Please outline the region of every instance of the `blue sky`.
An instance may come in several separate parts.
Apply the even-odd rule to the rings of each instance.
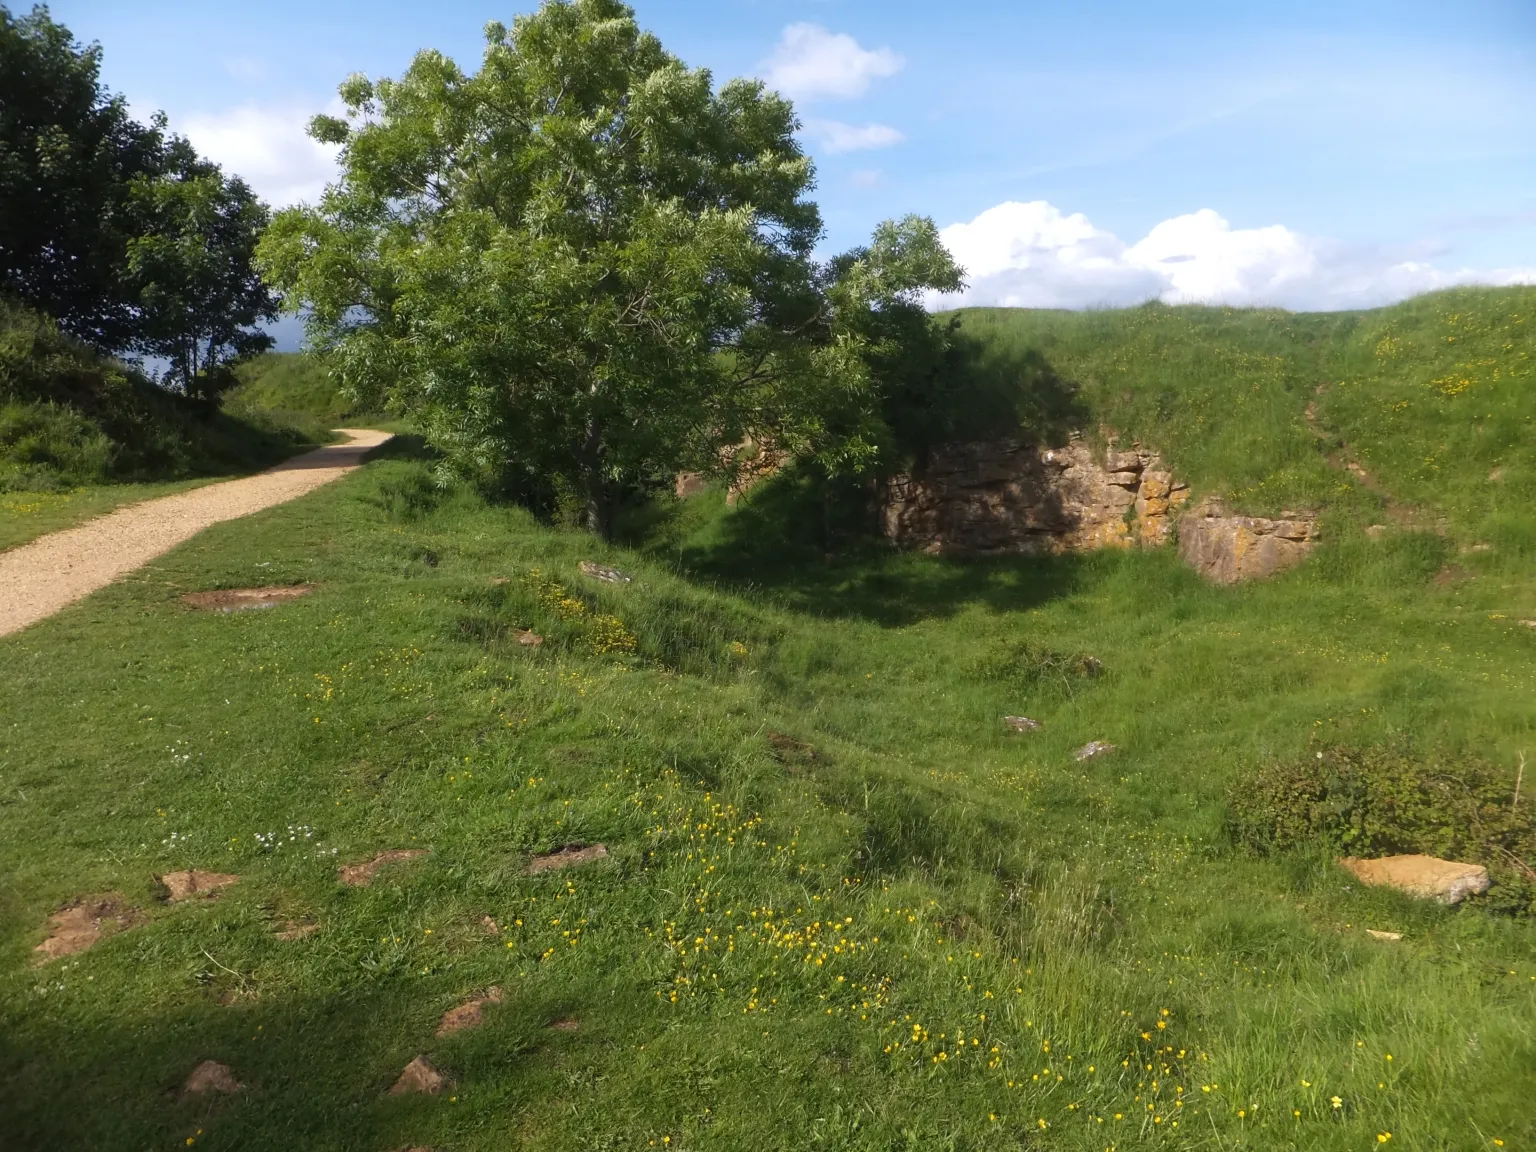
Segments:
[[[1449,282],[1536,280],[1536,0],[1223,0],[1104,0],[920,3],[897,0],[642,0],[637,18],[690,65],[709,67],[718,78],[759,74],[794,95],[816,163],[829,252],[859,243],[881,218],[913,211],[933,216],[971,274],[967,302],[1078,306],[1135,302],[1150,297],[1325,308],[1380,303]],[[418,48],[437,47],[473,68],[484,23],[528,10],[529,4],[315,0],[233,5],[187,0],[54,0],[51,11],[81,38],[103,44],[106,80],[145,113],[160,108],[204,150],[278,202],[313,195],[327,175],[327,158],[301,136],[307,114],[324,109],[345,74],[398,75]]]

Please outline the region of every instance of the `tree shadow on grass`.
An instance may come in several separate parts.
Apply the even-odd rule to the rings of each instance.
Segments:
[[[1094,556],[1046,556],[950,557],[898,552],[876,533],[868,490],[823,480],[806,469],[794,469],[766,481],[734,507],[727,508],[717,492],[648,512],[643,522],[649,538],[634,545],[697,581],[763,593],[790,609],[813,615],[863,619],[893,627],[953,615],[978,602],[1000,612],[1023,611],[1077,591],[1097,578],[1113,560]]]

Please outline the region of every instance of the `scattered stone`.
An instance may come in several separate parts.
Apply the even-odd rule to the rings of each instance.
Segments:
[[[559,1031],[568,1032],[577,1032],[580,1028],[580,1024],[578,1020],[572,1017],[563,1017],[553,1021],[549,1024],[549,1028]]]
[[[215,897],[218,890],[238,882],[241,877],[237,875],[191,870],[168,873],[156,878],[166,890],[169,902],[176,903],[195,897]]]
[[[1022,716],[1004,716],[1003,721],[1010,732],[1017,734],[1039,731],[1042,727],[1041,723],[1028,717]]]
[[[1536,630],[1536,619],[1520,619],[1517,624]]]
[[[35,948],[34,964],[43,964],[55,959],[80,953],[90,948],[109,932],[130,927],[139,919],[134,909],[124,907],[116,896],[87,898],[49,916],[50,935]]]
[[[539,647],[544,643],[544,637],[530,630],[518,629],[513,632],[515,641],[519,646],[530,647]]]
[[[437,1069],[423,1056],[418,1056],[406,1066],[395,1083],[388,1091],[388,1095],[422,1094],[436,1095],[451,1087],[453,1082]]]
[[[1079,761],[1084,761],[1097,756],[1115,751],[1116,746],[1108,742],[1094,740],[1074,751],[1074,758]]]
[[[503,995],[501,988],[492,986],[483,997],[478,997],[445,1012],[442,1017],[435,1035],[440,1038],[480,1025],[483,1021],[484,1005],[502,1003]]]
[[[313,933],[319,928],[317,923],[286,921],[283,927],[274,934],[277,939],[284,941],[294,941],[305,938]]]
[[[971,555],[1061,553],[1109,547],[1158,546],[1170,538],[1174,513],[1190,498],[1188,486],[1176,482],[1157,454],[1138,445],[1121,451],[1111,442],[1102,464],[1095,459],[1089,443],[1075,435],[1064,448],[1051,448],[1016,439],[944,445],[931,452],[923,469],[893,477],[886,486],[882,516],[885,534],[901,546],[934,553]]]
[[[582,561],[579,565],[580,572],[590,578],[603,582],[619,584],[632,582],[632,577],[615,568],[588,561]]]
[[[1389,941],[1398,941],[1402,939],[1402,934],[1398,932],[1383,930],[1367,929],[1367,934],[1373,938],[1378,940]]]
[[[1493,545],[1486,543],[1474,543],[1467,548],[1468,553],[1485,553],[1493,550]]]
[[[228,1066],[212,1060],[206,1060],[197,1066],[189,1076],[182,1089],[185,1095],[203,1095],[213,1092],[224,1094],[233,1094],[241,1090],[243,1086],[236,1080]]]
[[[510,583],[510,578],[505,576],[499,576],[491,578],[488,582],[490,587],[499,587],[504,586]]]
[[[427,854],[426,849],[398,849],[381,852],[369,861],[357,864],[341,866],[338,871],[339,881],[348,886],[368,886],[379,869],[388,864],[416,859]]]
[[[302,597],[314,591],[316,586],[311,584],[216,590],[186,594],[181,597],[182,602],[195,609],[225,613],[270,608],[282,603]]]
[[[604,844],[584,845],[571,843],[552,853],[533,856],[525,872],[531,875],[583,865],[608,856],[608,851]]]
[[[1339,863],[1366,885],[1392,887],[1419,898],[1432,898],[1446,904],[1455,904],[1468,895],[1480,894],[1488,889],[1490,881],[1487,869],[1480,865],[1448,861],[1425,855],[1412,854],[1370,859],[1344,857]]]
[[[1381,524],[1375,524],[1365,527],[1365,535],[1371,539],[1379,539],[1384,537],[1388,532],[1388,526]]]
[[[1179,551],[1182,558],[1199,573],[1219,585],[1276,575],[1301,563],[1315,546],[1316,524],[1314,518],[1287,512],[1281,520],[1232,515],[1222,502],[1213,498],[1205,501],[1179,521]]]
[[[1492,482],[1497,482],[1503,479],[1505,469],[1501,466],[1497,466],[1492,469],[1488,475],[1488,480]]]
[[[480,924],[483,930],[487,935],[496,936],[500,935],[500,929],[498,923],[493,917],[487,915],[481,918]]]

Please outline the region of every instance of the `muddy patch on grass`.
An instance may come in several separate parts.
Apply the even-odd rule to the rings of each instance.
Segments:
[[[319,925],[312,922],[298,922],[290,920],[285,922],[282,926],[274,932],[275,938],[282,941],[295,941],[305,938],[318,930]]]
[[[241,877],[237,875],[193,870],[168,873],[155,878],[165,891],[165,899],[172,903],[177,903],[196,897],[216,897],[219,890],[238,882]]]
[[[244,1087],[234,1076],[231,1069],[227,1065],[211,1060],[206,1060],[198,1065],[189,1076],[183,1087],[183,1096],[201,1096],[213,1093],[222,1094],[234,1094]]]
[[[548,1027],[553,1030],[564,1032],[575,1032],[580,1030],[580,1023],[575,1017],[562,1017],[555,1020],[551,1021]]]
[[[489,1004],[500,1004],[504,998],[501,988],[493,986],[483,996],[472,999],[445,1012],[441,1018],[435,1035],[440,1038],[478,1026],[484,1022],[484,1007]]]
[[[813,746],[778,731],[768,731],[766,735],[773,757],[790,769],[805,767],[816,763],[822,758],[821,753]]]
[[[107,935],[131,927],[142,919],[136,909],[126,906],[117,895],[108,895],[83,899],[49,916],[49,936],[35,948],[34,965],[42,965],[52,960],[86,951]]]
[[[426,849],[398,849],[381,852],[368,862],[341,866],[338,871],[339,881],[348,886],[368,886],[381,868],[389,864],[413,860],[428,854]]]
[[[606,857],[610,854],[604,844],[585,845],[580,844],[569,844],[554,852],[533,856],[524,872],[531,875],[580,866]]]
[[[183,603],[196,610],[226,613],[269,608],[310,594],[317,586],[310,584],[215,590],[185,594],[180,598]]]

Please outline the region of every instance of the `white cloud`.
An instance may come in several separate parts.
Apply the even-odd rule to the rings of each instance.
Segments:
[[[830,154],[887,147],[902,142],[905,138],[901,132],[889,126],[875,123],[861,126],[853,125],[838,121],[812,118],[804,122],[804,130],[819,141],[823,148]]]
[[[770,86],[794,100],[810,100],[820,97],[851,98],[863,95],[874,79],[895,75],[905,64],[905,59],[888,48],[866,50],[850,35],[832,32],[816,24],[796,23],[786,27],[774,52],[764,66],[764,77]]]
[[[305,130],[314,109],[295,106],[268,107],[245,105],[224,112],[195,114],[172,126],[187,136],[200,154],[220,164],[227,174],[241,175],[262,198],[276,207],[318,199],[326,184],[337,177],[337,148],[311,140]]]
[[[932,307],[977,305],[1076,308],[1139,303],[1154,298],[1169,303],[1208,303],[1279,306],[1299,310],[1327,310],[1377,306],[1425,291],[1462,283],[1536,283],[1536,268],[1444,271],[1425,261],[1378,248],[1349,246],[1299,233],[1281,225],[1237,230],[1210,208],[1162,221],[1132,246],[1078,214],[1066,215],[1046,201],[1004,203],[941,231],[943,239],[967,273],[968,286],[962,293],[929,299]]]

